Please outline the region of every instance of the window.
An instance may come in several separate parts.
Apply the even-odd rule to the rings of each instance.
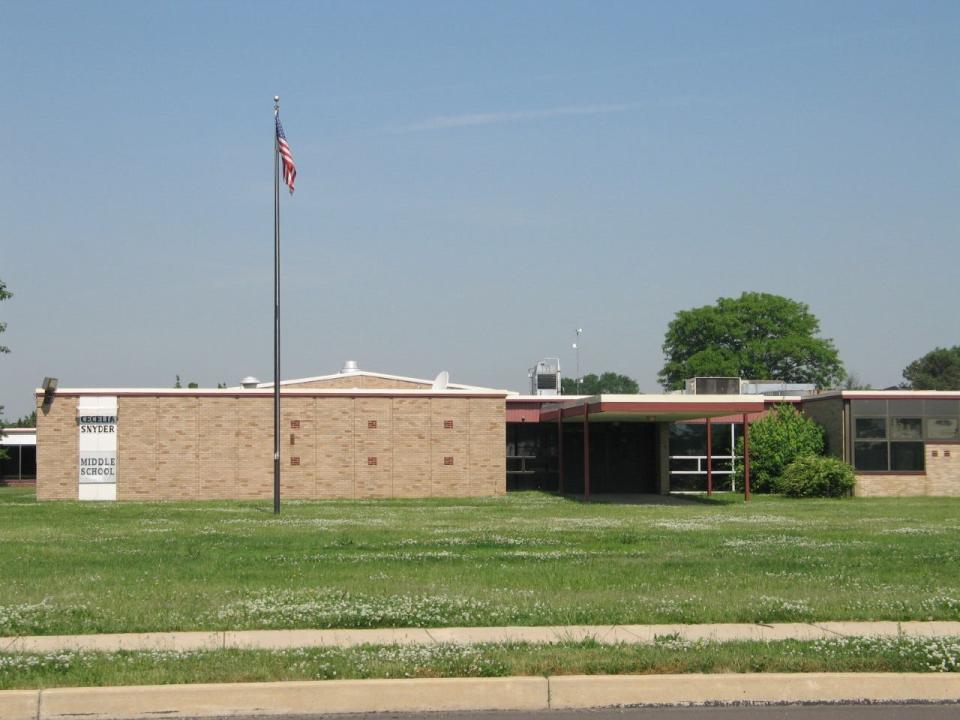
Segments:
[[[950,418],[927,418],[926,424],[923,416],[926,409],[923,399],[897,399],[888,400],[855,400],[850,403],[853,414],[853,457],[855,469],[864,471],[923,472],[925,468],[924,439],[933,437],[930,432],[947,434],[957,431]]]
[[[855,455],[854,460],[854,465],[857,470],[887,470],[887,445],[886,441],[859,441],[855,443],[854,451]]]
[[[926,420],[926,437],[930,440],[960,440],[960,425],[957,418],[948,418],[928,417]]]
[[[859,416],[873,415],[874,416],[886,416],[887,412],[887,400],[858,399],[851,402],[854,415]]]
[[[855,425],[855,439],[886,439],[886,418],[856,418]]]
[[[960,404],[957,400],[937,399],[931,400],[924,401],[925,409],[925,415],[930,416],[955,416],[960,415]]]
[[[924,471],[924,446],[923,442],[890,442],[890,469],[893,471]]]
[[[896,440],[923,440],[922,418],[903,418],[895,417],[891,419],[891,439]]]

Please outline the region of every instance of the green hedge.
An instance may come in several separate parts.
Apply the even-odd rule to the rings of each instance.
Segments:
[[[770,492],[775,490],[775,481],[783,475],[787,466],[799,457],[822,455],[824,448],[824,431],[816,422],[790,405],[785,403],[776,406],[761,418],[750,425],[750,461],[752,490],[759,492]],[[737,463],[737,484],[743,486],[743,464]],[[736,454],[743,457],[743,437],[737,440]]]
[[[836,458],[830,457],[803,456],[788,465],[781,476],[774,481],[774,491],[790,497],[839,497],[851,495],[855,482],[854,471],[850,465]]]

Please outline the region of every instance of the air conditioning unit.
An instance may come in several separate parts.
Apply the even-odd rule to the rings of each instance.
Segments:
[[[738,395],[740,392],[740,386],[741,380],[737,377],[698,377],[685,380],[686,394],[692,394],[701,395],[705,394],[712,395]]]
[[[558,358],[545,358],[537,363],[528,373],[531,383],[531,394],[542,396],[555,396],[560,394],[561,383],[560,364]]]

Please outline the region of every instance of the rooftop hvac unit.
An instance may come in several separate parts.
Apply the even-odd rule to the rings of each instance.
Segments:
[[[545,358],[537,363],[529,372],[531,384],[531,394],[542,396],[555,396],[560,394],[561,379],[559,358]]]
[[[738,395],[740,392],[740,378],[736,377],[697,377],[686,380],[686,393],[700,395],[706,394],[711,395]]]

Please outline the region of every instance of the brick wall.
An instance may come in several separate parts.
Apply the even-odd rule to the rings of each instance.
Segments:
[[[928,442],[925,447],[925,464],[928,483],[928,494],[936,496],[960,496],[960,443],[941,443],[937,444]]]
[[[505,400],[498,398],[396,396],[390,397],[346,396],[324,397],[284,397],[281,404],[281,446],[282,496],[287,499],[458,496],[497,495],[505,492]],[[184,395],[118,397],[118,500],[252,499],[273,497],[273,406],[271,397]],[[77,499],[78,459],[77,396],[57,396],[46,413],[38,412],[38,499]]]
[[[47,408],[42,407],[40,400],[37,401],[37,480],[36,491],[38,500],[63,499],[78,499],[78,470],[79,436],[77,421],[77,408],[76,397],[66,402],[55,401]]]
[[[960,496],[960,443],[934,443],[926,442],[925,447],[925,473],[917,474],[858,474],[855,495],[864,497],[897,496]]]
[[[928,495],[928,480],[926,474],[857,474],[854,495],[858,497],[892,497],[921,496]]]

